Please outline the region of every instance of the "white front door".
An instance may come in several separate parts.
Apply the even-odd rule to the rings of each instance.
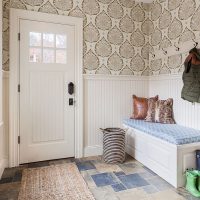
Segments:
[[[73,157],[75,153],[74,150],[74,128],[75,124],[74,109],[74,96],[73,85],[75,78],[75,41],[74,37],[75,33],[75,28],[71,25],[66,25],[37,21],[25,20],[21,19],[20,22],[20,104],[20,164],[45,160]]]

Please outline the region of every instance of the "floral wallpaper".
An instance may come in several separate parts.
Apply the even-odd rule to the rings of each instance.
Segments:
[[[150,42],[149,53],[155,52],[153,51],[163,49],[176,45],[177,46],[185,42],[193,39],[200,38],[200,0],[155,0],[151,7],[149,11],[150,15],[149,30],[151,34],[149,44]],[[171,56],[167,58],[163,59],[159,59],[150,61],[150,75],[155,74],[163,74],[178,73],[183,71],[183,65],[185,58],[188,54],[187,52],[186,54],[182,54]]]
[[[141,3],[140,4],[130,0],[3,0],[3,70],[9,70],[9,8],[15,8],[35,11],[69,16],[80,17],[84,19],[84,66],[83,73],[90,74],[101,74],[124,75],[149,75],[149,70],[148,66],[149,62],[149,42],[150,36],[154,31],[154,25],[149,18],[149,5]],[[159,10],[155,12],[159,15]]]

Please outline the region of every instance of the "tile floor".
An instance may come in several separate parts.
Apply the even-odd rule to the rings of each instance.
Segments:
[[[22,174],[23,169],[27,168],[44,167],[42,166],[56,165],[71,162],[75,162],[79,170],[87,184],[94,196],[98,200],[170,200],[193,200],[198,199],[193,197],[189,194],[182,188],[176,190],[170,185],[158,176],[153,172],[132,158],[128,156],[124,164],[110,165],[106,164],[102,161],[101,157],[94,157],[79,159],[63,159],[59,160],[34,163],[23,165],[17,168],[7,169],[4,172],[1,180],[0,181],[0,200],[16,200],[18,196]]]

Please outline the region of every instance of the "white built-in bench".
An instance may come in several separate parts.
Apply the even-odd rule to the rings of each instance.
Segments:
[[[195,150],[200,149],[200,131],[194,129],[188,128],[174,124],[162,124],[147,122],[143,120],[138,120],[128,119],[123,122],[125,128],[127,128],[126,149],[127,153],[134,157],[134,158],[153,171],[176,188],[181,187],[185,185],[185,178],[184,173],[187,168],[196,168],[195,154]]]

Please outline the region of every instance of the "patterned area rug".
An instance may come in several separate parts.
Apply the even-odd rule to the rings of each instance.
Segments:
[[[29,169],[25,169],[23,172],[22,182],[19,196],[17,200],[95,200],[92,194],[89,190],[86,184],[78,170],[76,165],[72,163],[68,164],[55,165],[46,167]]]

